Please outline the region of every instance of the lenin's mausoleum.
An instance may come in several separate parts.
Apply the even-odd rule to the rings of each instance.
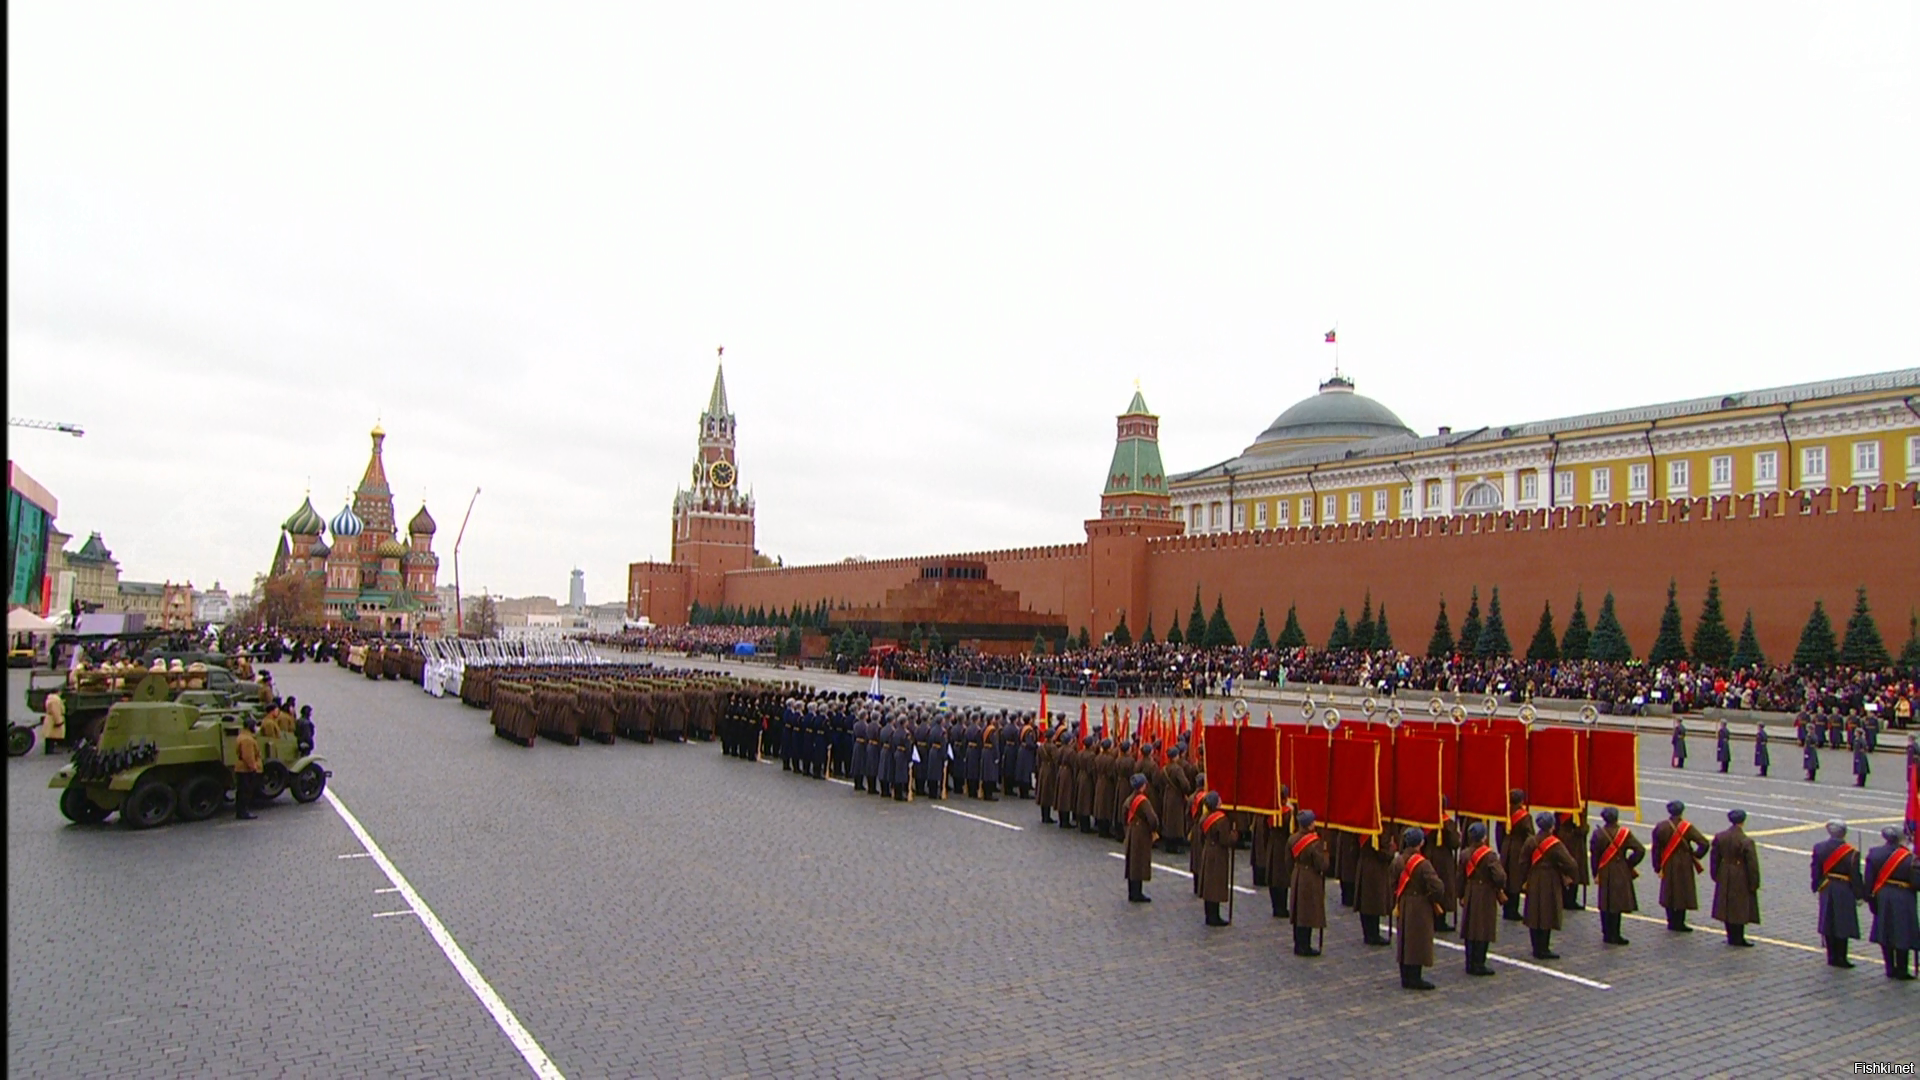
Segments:
[[[1547,601],[1562,621],[1579,593],[1590,613],[1610,591],[1630,643],[1642,656],[1654,640],[1671,579],[1690,618],[1714,575],[1735,626],[1750,608],[1761,648],[1773,659],[1789,657],[1816,599],[1841,621],[1864,585],[1884,627],[1902,626],[1920,601],[1920,369],[1911,369],[1506,426],[1417,434],[1339,375],[1285,411],[1236,458],[1180,474],[1163,469],[1156,418],[1138,392],[1118,419],[1115,453],[1085,535],[1055,546],[756,570],[752,499],[741,492],[723,373],[702,416],[692,486],[675,494],[672,561],[630,565],[628,612],[666,626],[686,622],[692,603],[781,610],[827,602],[875,624],[941,625],[943,638],[995,646],[1031,645],[1038,625],[1088,629],[1096,639],[1124,618],[1137,635],[1151,617],[1160,633],[1188,614],[1197,589],[1209,611],[1218,596],[1243,639],[1263,609],[1274,628],[1293,605],[1310,642],[1324,642],[1340,610],[1355,618],[1366,595],[1390,610],[1403,650],[1423,643],[1443,596],[1457,622],[1475,588],[1484,602],[1497,586],[1509,627],[1524,634]]]

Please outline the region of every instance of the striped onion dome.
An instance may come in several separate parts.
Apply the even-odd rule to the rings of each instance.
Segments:
[[[332,520],[330,528],[337,542],[340,537],[355,537],[363,533],[364,523],[354,512],[350,501]]]

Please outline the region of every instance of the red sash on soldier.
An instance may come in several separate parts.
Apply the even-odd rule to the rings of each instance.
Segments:
[[[1225,816],[1225,812],[1220,810],[1215,810],[1203,820],[1200,827],[1200,831],[1203,835],[1216,823]]]
[[[1617,827],[1613,838],[1596,866],[1596,870],[1604,869],[1618,853],[1628,835],[1628,829],[1623,825]]]
[[[1911,852],[1904,848],[1896,848],[1883,865],[1873,884],[1871,892],[1877,893],[1888,884],[1892,876],[1911,856]]]
[[[1822,867],[1821,874],[1826,875],[1832,873],[1837,865],[1848,855],[1852,854],[1856,850],[1844,842],[1832,852]]]
[[[1474,851],[1468,861],[1464,873],[1463,878],[1471,879],[1476,869],[1492,849],[1484,845]]]
[[[1543,837],[1541,841],[1536,847],[1530,858],[1530,866],[1538,863],[1545,854],[1560,843],[1557,837],[1548,834]]]
[[[1189,818],[1196,818],[1199,816],[1201,807],[1207,792],[1203,790],[1201,791],[1196,791],[1190,802],[1189,809]]]
[[[1687,834],[1690,829],[1690,825],[1683,821],[1675,822],[1674,830],[1661,854],[1661,865],[1659,869],[1663,874],[1669,865],[1673,856],[1685,843]]]
[[[1415,853],[1407,861],[1395,890],[1395,902],[1397,903],[1410,881],[1419,866],[1426,861],[1422,855]]]
[[[1528,810],[1523,806],[1512,812],[1509,825],[1510,829],[1518,828],[1529,816]]]
[[[1127,811],[1126,823],[1130,826],[1140,807],[1148,801],[1148,797],[1145,793],[1136,794],[1130,799]]]
[[[1290,853],[1293,858],[1298,859],[1304,851],[1308,847],[1318,838],[1317,833],[1309,831],[1296,838],[1290,846]]]

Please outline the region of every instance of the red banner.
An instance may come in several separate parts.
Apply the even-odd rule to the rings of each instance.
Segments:
[[[1379,743],[1367,738],[1335,738],[1330,744],[1330,786],[1326,824],[1331,828],[1370,835],[1377,834],[1381,827],[1381,794],[1379,784],[1381,747]]]
[[[1393,747],[1394,758],[1392,795],[1386,815],[1389,819],[1430,829],[1438,829],[1445,817],[1442,805],[1443,744],[1440,740],[1404,735],[1395,740]]]
[[[1481,730],[1463,732],[1460,736],[1458,780],[1458,798],[1454,800],[1456,810],[1463,815],[1493,819],[1505,819],[1508,809],[1508,797],[1513,778],[1509,771],[1510,756],[1505,735]]]
[[[1224,808],[1238,803],[1238,739],[1235,727],[1225,724],[1208,724],[1203,727],[1202,739],[1205,756],[1204,767],[1208,788],[1220,794],[1220,805]]]
[[[1238,726],[1236,799],[1232,808],[1256,813],[1273,814],[1282,812],[1279,790],[1279,730],[1267,727]]]
[[[1564,812],[1584,811],[1585,801],[1580,783],[1580,732],[1572,727],[1538,727],[1531,732],[1528,756],[1530,769],[1526,786],[1528,805],[1534,809]]]
[[[1287,732],[1283,740],[1286,756],[1284,769],[1296,808],[1310,810],[1323,821],[1329,816],[1331,740],[1327,732],[1303,729]]]
[[[1584,790],[1588,801],[1637,810],[1639,803],[1637,784],[1637,736],[1633,731],[1595,730],[1589,733],[1588,774],[1589,784]]]
[[[1434,739],[1442,743],[1442,792],[1450,808],[1459,804],[1459,765],[1458,761],[1460,729],[1446,721],[1408,720],[1401,723],[1397,733],[1400,738],[1414,737]]]

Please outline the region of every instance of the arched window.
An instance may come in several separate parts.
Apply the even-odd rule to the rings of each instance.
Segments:
[[[1499,510],[1502,506],[1502,495],[1500,489],[1491,483],[1481,481],[1473,484],[1464,492],[1458,508],[1464,511],[1481,512]]]

